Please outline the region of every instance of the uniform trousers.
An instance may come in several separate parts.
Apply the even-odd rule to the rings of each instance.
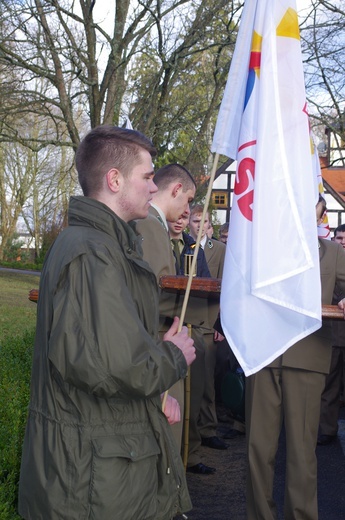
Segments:
[[[317,461],[315,452],[320,412],[320,400],[325,380],[325,374],[299,369],[282,367],[276,368],[267,367],[246,379],[246,431],[247,453],[247,520],[273,520],[277,518],[277,512],[273,497],[273,487],[275,460],[280,432],[284,421],[286,437],[286,471],[284,513],[284,520],[318,520],[317,493]]]
[[[201,445],[201,438],[198,424],[201,405],[204,393],[205,380],[206,376],[205,371],[205,353],[206,349],[203,335],[200,329],[196,328],[192,328],[192,337],[194,340],[194,344],[196,351],[196,357],[190,368],[190,406],[188,455],[187,466],[193,466],[201,462],[200,457],[199,449]]]
[[[326,378],[325,387],[322,393],[321,402],[320,427],[319,432],[320,434],[333,436],[337,435],[338,429],[338,423],[340,404],[340,399],[343,381],[343,373],[345,357],[345,347],[332,347],[332,354],[330,371]]]
[[[215,402],[215,369],[217,357],[217,343],[214,342],[214,331],[203,334],[203,337],[205,345],[205,357],[204,361],[205,367],[205,377],[203,395],[200,408],[198,423],[199,430],[201,437],[211,437],[216,436],[216,431],[218,423],[217,418]]]

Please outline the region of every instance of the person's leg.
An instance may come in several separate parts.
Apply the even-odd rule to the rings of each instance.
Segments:
[[[203,334],[198,329],[192,328],[192,336],[194,340],[194,344],[196,351],[196,358],[190,368],[190,406],[189,429],[188,466],[193,466],[200,463],[200,456],[199,449],[201,445],[201,439],[198,426],[198,421],[202,397],[204,392],[205,370],[205,345],[203,339]]]
[[[325,374],[290,368],[282,368],[282,386],[284,413],[284,420],[286,435],[286,476],[284,510],[284,519],[289,520],[317,520],[318,516],[317,495],[317,461],[315,452],[320,413],[321,394],[324,386]]]
[[[245,411],[247,452],[247,520],[273,520],[277,518],[276,507],[273,498],[273,486],[275,459],[282,422],[282,399],[280,381],[280,368],[265,368],[246,379],[246,407]]]
[[[215,371],[217,346],[213,339],[213,332],[209,334],[204,334],[205,350],[205,374],[204,391],[200,409],[199,420],[198,424],[201,437],[207,438],[216,436],[216,431],[218,423],[217,419],[215,401],[215,394],[214,375]]]
[[[342,368],[343,366],[342,373],[342,380],[341,389],[340,402],[340,406],[344,406],[345,404],[345,347],[343,347],[342,350],[342,359],[343,363]]]
[[[332,356],[330,370],[329,374],[326,377],[325,387],[322,393],[321,400],[321,406],[319,430],[319,435],[336,436],[338,431],[338,423],[340,404],[340,399],[342,383],[343,369],[343,348],[333,347],[332,350]]]
[[[223,379],[227,372],[231,369],[231,365],[230,361],[231,351],[228,343],[226,339],[216,342],[216,361],[214,377],[215,395],[215,399],[217,403],[222,403],[222,398],[221,391],[222,383]]]

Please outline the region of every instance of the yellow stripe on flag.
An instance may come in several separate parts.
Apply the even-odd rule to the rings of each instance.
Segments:
[[[297,12],[293,8],[288,8],[284,16],[278,26],[276,32],[277,36],[295,38],[299,40],[300,38]]]

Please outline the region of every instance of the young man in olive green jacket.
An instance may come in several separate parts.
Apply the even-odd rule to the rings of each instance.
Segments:
[[[152,157],[155,151],[150,141],[138,132],[107,126],[94,128],[81,143],[75,156],[78,175],[84,197],[72,197],[69,208],[69,226],[60,234],[47,256],[41,278],[28,420],[23,450],[19,494],[19,514],[27,520],[147,520],[170,519],[191,507],[180,457],[176,449],[169,424],[179,420],[179,410],[176,401],[168,399],[164,415],[161,409],[161,394],[186,374],[188,366],[195,358],[193,343],[184,327],[178,334],[178,318],[162,339],[158,341],[158,291],[155,276],[141,255],[140,238],[136,233],[132,219],[147,217],[151,196],[157,189],[153,181]]]

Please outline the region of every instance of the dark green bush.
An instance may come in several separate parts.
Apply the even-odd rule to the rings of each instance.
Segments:
[[[24,270],[28,270],[41,271],[42,269],[43,264],[41,263],[33,263],[18,261],[9,262],[7,261],[0,261],[0,266],[3,267],[14,269]]]
[[[5,340],[0,346],[0,409],[1,413],[0,426],[0,520],[16,520],[20,518],[17,513],[17,497],[22,445],[27,416],[27,410],[30,392],[30,379],[33,347],[34,341],[34,329],[25,333],[24,337],[17,337]]]
[[[5,261],[12,262],[18,260],[16,259],[20,259],[23,261],[27,260],[29,255],[27,251],[23,250],[22,247],[24,245],[24,241],[19,239],[19,235],[16,233],[9,237],[6,241],[3,251],[3,257]]]
[[[59,234],[66,225],[67,224],[66,219],[66,215],[60,215],[59,221],[46,223],[46,227],[43,227],[41,235],[42,241],[41,247],[38,255],[36,259],[36,263],[42,265],[44,261],[46,255],[49,249]]]

